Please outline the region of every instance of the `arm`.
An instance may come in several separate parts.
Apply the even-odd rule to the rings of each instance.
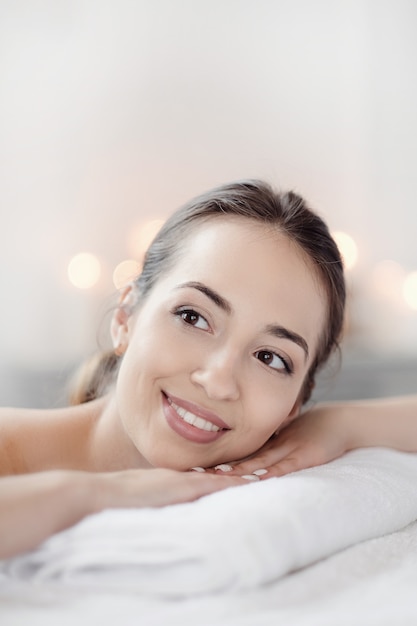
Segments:
[[[202,496],[243,482],[240,478],[214,476],[209,474],[186,473],[163,469],[145,469],[101,474],[73,471],[50,471],[0,478],[0,558],[8,558],[22,552],[32,549],[53,534],[71,526],[90,514],[98,512],[106,508],[129,507],[156,507],[193,500]]]
[[[263,473],[262,478],[282,475],[305,468],[326,463],[352,449],[373,446],[390,447],[407,452],[417,452],[417,395],[394,398],[351,402],[332,403],[320,405],[296,419],[276,436],[271,439],[254,455],[249,459],[232,463],[233,468],[232,474],[250,474],[259,469],[266,469],[268,473]]]

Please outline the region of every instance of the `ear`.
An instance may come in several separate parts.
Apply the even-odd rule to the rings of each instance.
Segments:
[[[116,310],[113,315],[110,327],[110,332],[113,346],[115,353],[119,356],[123,355],[127,348],[129,341],[129,325],[128,323],[131,316],[133,307],[135,303],[135,299],[133,286],[129,284],[121,293],[117,309]]]

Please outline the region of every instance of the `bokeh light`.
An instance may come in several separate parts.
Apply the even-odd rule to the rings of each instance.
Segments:
[[[371,275],[372,285],[374,291],[377,295],[390,300],[397,301],[401,300],[402,296],[401,293],[405,275],[405,269],[396,261],[387,259],[379,262],[374,268]]]
[[[130,283],[139,273],[141,269],[141,265],[135,260],[127,259],[118,264],[114,270],[113,275],[113,282],[117,290],[121,289]]]
[[[337,231],[332,233],[333,237],[337,244],[343,259],[346,270],[350,270],[355,266],[358,258],[358,249],[357,245],[352,237],[348,234],[341,231]]]
[[[99,280],[101,273],[101,266],[97,257],[89,252],[84,252],[76,255],[71,259],[68,265],[68,277],[72,285],[80,289],[88,289],[93,287]]]
[[[128,249],[131,256],[135,258],[139,258],[143,256],[155,236],[165,221],[161,219],[155,219],[136,224],[131,230],[128,239]]]
[[[404,281],[403,286],[403,292],[404,298],[406,302],[410,308],[417,311],[417,271],[413,271],[407,275]]]

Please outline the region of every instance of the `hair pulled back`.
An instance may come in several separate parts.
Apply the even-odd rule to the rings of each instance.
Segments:
[[[338,249],[324,221],[310,209],[302,197],[291,191],[281,192],[274,191],[268,183],[258,180],[246,180],[220,186],[195,198],[171,215],[154,239],[145,256],[142,271],[135,282],[139,304],[145,299],[161,276],[171,269],[180,255],[184,242],[197,227],[216,216],[237,216],[274,228],[285,235],[301,249],[316,272],[327,299],[327,317],[320,339],[317,352],[304,382],[300,400],[304,403],[310,398],[317,370],[326,362],[333,351],[338,347],[343,325],[346,292],[342,260]],[[94,391],[89,380],[79,384],[78,392],[72,396],[75,402],[87,401],[100,394],[100,390]],[[118,368],[114,359],[109,359],[107,354],[102,356],[108,366],[107,375]],[[83,398],[82,386],[88,390],[88,397]],[[109,377],[104,375],[103,380]]]

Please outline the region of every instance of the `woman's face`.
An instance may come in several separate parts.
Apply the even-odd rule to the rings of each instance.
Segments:
[[[223,217],[208,221],[185,240],[180,256],[173,269],[161,277],[140,308],[127,322],[116,320],[114,334],[125,332],[128,342],[119,373],[116,390],[117,411],[125,432],[138,451],[144,464],[182,469],[198,466],[210,466],[244,457],[258,449],[278,428],[297,414],[302,383],[314,357],[326,314],[326,301],[319,283],[299,249],[284,236],[244,218]]]

